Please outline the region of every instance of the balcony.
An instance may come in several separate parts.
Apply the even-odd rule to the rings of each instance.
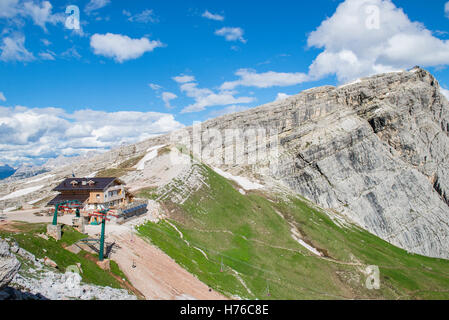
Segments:
[[[117,186],[113,186],[107,189],[106,192],[120,190],[122,190],[123,193],[124,189],[124,186],[122,185],[115,185]]]
[[[122,194],[118,194],[113,196],[105,196],[104,199],[104,203],[122,199],[126,197],[125,196],[123,192]]]

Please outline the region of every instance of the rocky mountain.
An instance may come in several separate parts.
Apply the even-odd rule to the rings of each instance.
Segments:
[[[149,199],[149,209],[159,218],[137,228],[139,235],[148,239],[188,271],[215,290],[231,298],[278,298],[283,299],[338,298],[355,299],[447,298],[447,271],[449,254],[449,171],[447,158],[449,150],[449,103],[440,92],[438,81],[428,72],[419,67],[408,71],[381,74],[338,87],[328,86],[307,90],[289,98],[239,113],[224,116],[172,133],[75,161],[30,178],[0,184],[0,206],[10,211],[26,203],[42,207],[54,194],[51,190],[61,179],[72,176],[119,176],[137,197]],[[381,287],[375,290],[365,281],[375,266],[379,268]]]
[[[67,157],[60,155],[58,157],[50,159],[42,165],[20,165],[17,169],[13,169],[12,173],[4,177],[8,179],[4,182],[9,182],[16,181],[29,178],[51,171],[64,167],[70,164],[85,161],[99,153],[93,151],[82,155],[77,156]],[[0,180],[1,178],[1,167],[0,168]]]
[[[432,257],[449,258],[447,244],[449,240],[449,170],[447,161],[449,149],[449,104],[442,94],[437,80],[428,72],[418,67],[408,71],[381,74],[338,87],[327,86],[308,90],[289,98],[246,111],[225,116],[202,123],[198,133],[191,127],[177,133],[150,139],[133,145],[121,147],[112,151],[56,169],[46,174],[46,180],[32,179],[9,185],[9,190],[0,195],[1,199],[12,192],[36,185],[43,186],[18,198],[6,197],[4,208],[17,205],[19,198],[23,202],[48,196],[50,188],[59,180],[74,171],[76,175],[88,175],[101,173],[119,175],[137,189],[151,185],[151,179],[128,164],[140,161],[151,146],[166,145],[184,146],[205,164],[239,176],[256,179],[268,190],[275,192],[280,188],[304,197],[330,212],[342,215],[352,222],[385,240],[408,251]],[[242,149],[245,162],[223,163],[223,155],[213,158],[204,156],[205,152],[222,149],[224,154],[231,149]],[[238,129],[243,134],[236,139],[216,141],[210,137],[210,130],[224,135],[229,129]],[[245,136],[249,130],[262,130],[265,143],[257,143]],[[247,161],[255,154],[263,154],[254,161]],[[192,142],[203,141],[199,150]]]
[[[17,167],[17,169],[14,173],[9,176],[6,181],[9,182],[32,177],[49,171],[49,170],[42,166],[24,165]]]
[[[257,174],[270,177],[324,208],[332,209],[343,214],[358,225],[393,244],[412,252],[434,257],[449,258],[449,204],[448,200],[449,190],[449,103],[441,93],[438,81],[428,72],[418,67],[408,71],[383,74],[359,80],[351,84],[338,87],[329,86],[308,90],[282,101],[273,103],[244,112],[225,116],[204,123],[202,128],[213,128],[221,131],[231,128],[266,128],[278,133],[279,156],[276,167],[268,168],[261,160],[249,170]],[[257,146],[243,146],[248,153],[257,152]],[[227,166],[231,171],[236,166]]]
[[[137,298],[126,291],[126,290],[83,283],[82,278],[78,273],[68,271],[65,273],[60,272],[53,268],[46,265],[44,259],[37,259],[34,255],[20,247],[13,239],[0,239],[0,300],[66,300],[70,299],[79,300],[134,300]]]

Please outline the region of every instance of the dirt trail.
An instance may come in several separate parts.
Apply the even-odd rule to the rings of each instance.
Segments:
[[[117,262],[121,269],[130,281],[147,299],[158,300],[171,300],[178,299],[183,300],[190,299],[213,300],[222,300],[227,298],[212,290],[210,292],[207,286],[181,267],[173,260],[159,249],[149,244],[134,234],[130,233],[111,234],[111,240],[115,240],[119,247],[115,249],[110,258]],[[135,268],[133,268],[133,262],[135,262]]]

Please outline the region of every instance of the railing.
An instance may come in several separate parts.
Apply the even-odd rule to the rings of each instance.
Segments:
[[[110,196],[106,197],[105,195],[104,199],[105,204],[106,203],[125,198],[125,195],[123,194],[119,194],[121,195],[117,195],[109,197]]]
[[[129,204],[124,207],[117,210],[117,217],[118,215],[117,223],[122,223],[126,220],[135,216],[138,216],[146,213],[147,212],[147,208],[148,202],[145,200],[141,201],[135,201]]]
[[[113,186],[107,189],[106,192],[110,191],[121,190],[122,190],[123,193],[124,189],[124,186],[122,185],[116,185],[118,186]]]

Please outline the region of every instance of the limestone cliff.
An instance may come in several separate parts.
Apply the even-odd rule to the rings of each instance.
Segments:
[[[270,150],[278,146],[278,155],[263,156],[250,165],[238,161],[232,165],[225,165],[206,159],[201,159],[210,165],[241,176],[254,176],[272,192],[278,185],[305,197],[331,212],[340,212],[360,226],[393,244],[412,252],[434,257],[449,258],[449,168],[448,164],[449,142],[449,103],[441,93],[438,81],[428,72],[419,67],[408,71],[389,73],[361,79],[353,83],[338,87],[327,86],[308,90],[292,97],[242,112],[224,116],[201,123],[201,130],[215,129],[222,133],[229,129],[249,130],[261,128],[266,129],[267,137],[263,143],[256,143],[243,135],[234,140],[224,140],[214,145],[206,134],[202,138],[202,150],[243,148],[245,155],[263,154],[262,149]],[[0,186],[0,198],[4,197],[4,207],[10,209],[29,201],[51,196],[50,190],[64,177],[71,176],[72,172],[79,176],[93,176],[104,169],[117,168],[134,158],[141,159],[152,146],[183,143],[188,136],[198,139],[191,127],[177,134],[161,136],[117,149],[48,173],[40,178]],[[125,180],[135,189],[145,187],[145,172],[130,168],[113,172],[123,172]],[[24,195],[12,197],[12,192],[30,191]]]
[[[206,122],[203,127],[216,128],[275,127],[279,132],[279,164],[269,172],[272,177],[282,182],[292,190],[325,208],[331,208],[344,214],[357,224],[393,244],[413,252],[429,256],[449,258],[449,155],[449,103],[440,92],[438,81],[428,72],[417,67],[409,71],[384,74],[358,80],[351,84],[338,87],[329,86],[308,90],[282,101],[273,103],[241,113],[229,115]],[[263,175],[267,172],[262,165],[251,167]]]

